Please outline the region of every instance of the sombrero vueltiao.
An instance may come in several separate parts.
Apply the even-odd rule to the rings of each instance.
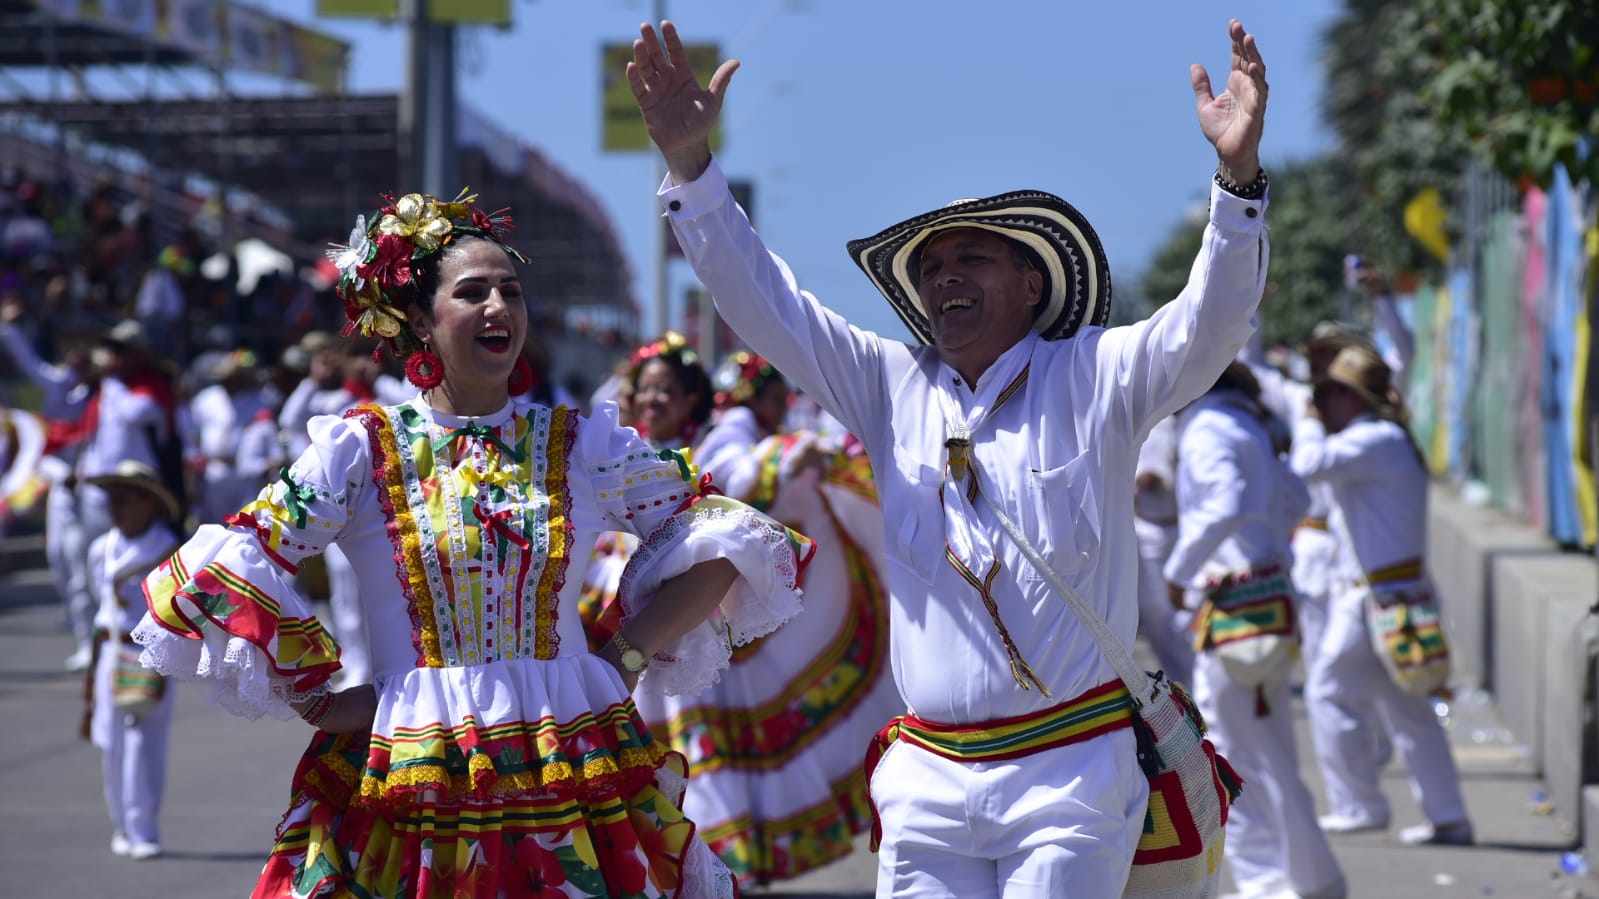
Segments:
[[[1111,288],[1107,258],[1095,231],[1080,212],[1060,198],[1042,191],[1015,191],[986,198],[957,200],[944,207],[898,223],[873,236],[848,242],[846,249],[921,343],[933,343],[930,321],[921,304],[912,267],[920,247],[935,233],[956,228],[976,228],[991,231],[1020,243],[1031,252],[1044,280],[1041,311],[1036,318],[1035,329],[1046,340],[1069,338],[1083,325],[1103,326],[1108,322]]]

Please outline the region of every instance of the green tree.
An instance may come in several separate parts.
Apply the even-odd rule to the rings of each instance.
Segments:
[[[1339,316],[1343,306],[1342,268],[1344,255],[1361,248],[1354,232],[1355,195],[1346,189],[1350,176],[1347,165],[1340,157],[1331,156],[1304,162],[1268,166],[1270,186],[1271,263],[1268,279],[1276,285],[1276,292],[1261,312],[1262,335],[1268,344],[1300,342],[1317,322]],[[1183,288],[1203,234],[1203,222],[1185,222],[1174,228],[1140,281],[1143,295],[1163,301],[1176,296]]]
[[[1406,48],[1432,59],[1437,67],[1422,92],[1435,103],[1438,119],[1462,133],[1504,176],[1519,182],[1529,179],[1547,188],[1556,165],[1563,165],[1575,180],[1599,181],[1599,155],[1590,143],[1599,132],[1599,4],[1591,0],[1415,0],[1422,15],[1422,27],[1412,34]]]
[[[1322,113],[1340,140],[1339,158],[1346,163],[1349,180],[1341,187],[1357,199],[1350,226],[1352,247],[1389,273],[1433,271],[1440,265],[1404,228],[1405,206],[1427,187],[1437,188],[1446,207],[1458,209],[1461,162],[1468,154],[1461,133],[1438,117],[1433,102],[1421,92],[1442,66],[1438,58],[1419,50],[1419,37],[1426,29],[1425,17],[1416,0],[1347,0],[1344,11],[1323,34],[1323,57],[1326,80]]]

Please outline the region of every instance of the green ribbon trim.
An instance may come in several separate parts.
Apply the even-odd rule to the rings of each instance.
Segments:
[[[303,529],[307,524],[309,513],[307,504],[316,500],[318,495],[314,489],[301,486],[294,481],[289,468],[286,466],[280,469],[280,479],[286,487],[283,503],[293,517],[296,527]]]
[[[666,462],[674,462],[678,465],[683,482],[692,482],[692,472],[689,461],[684,453],[678,450],[670,449],[662,449],[657,452],[657,457]]]
[[[457,438],[465,437],[496,446],[502,454],[517,464],[523,464],[527,458],[526,450],[522,448],[514,448],[508,444],[491,429],[476,422],[469,422],[466,426],[447,431],[439,438],[433,442],[432,447],[435,454],[442,454]]]

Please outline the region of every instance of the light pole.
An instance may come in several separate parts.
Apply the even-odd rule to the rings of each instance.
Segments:
[[[666,177],[666,166],[664,158],[659,152],[653,152],[652,181],[648,195],[651,206],[651,219],[653,223],[654,301],[651,319],[651,333],[645,335],[645,339],[653,339],[666,330],[669,316],[668,273],[668,245],[667,224],[661,220],[655,193]],[[653,0],[652,25],[657,28],[667,18],[666,0]]]
[[[405,136],[403,143],[407,156],[403,169],[406,182],[416,190],[442,197],[452,197],[459,188],[456,161],[456,104],[454,50],[454,25],[437,23],[429,13],[429,0],[403,0],[402,15],[408,29],[408,64],[400,111],[400,127]]]

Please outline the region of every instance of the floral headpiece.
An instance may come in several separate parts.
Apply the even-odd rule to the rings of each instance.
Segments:
[[[649,360],[659,357],[676,357],[685,365],[694,365],[699,363],[698,353],[691,348],[683,335],[674,331],[668,331],[656,341],[642,346],[633,353],[629,360],[628,376],[630,381],[636,383],[643,367]]]
[[[739,351],[730,355],[717,370],[714,379],[714,384],[717,390],[716,403],[719,408],[729,408],[747,403],[756,397],[772,382],[781,379],[780,373],[764,357],[745,351]]]
[[[348,321],[342,332],[346,337],[355,333],[382,338],[396,355],[403,358],[423,346],[412,330],[395,292],[413,281],[415,263],[435,255],[460,235],[480,237],[494,242],[516,261],[526,263],[528,259],[504,241],[515,225],[506,208],[489,214],[474,205],[477,198],[463,189],[454,200],[444,201],[432,195],[412,193],[395,200],[388,195],[369,226],[367,216],[359,215],[346,245],[332,244],[326,255],[341,273],[336,292],[343,303]]]

